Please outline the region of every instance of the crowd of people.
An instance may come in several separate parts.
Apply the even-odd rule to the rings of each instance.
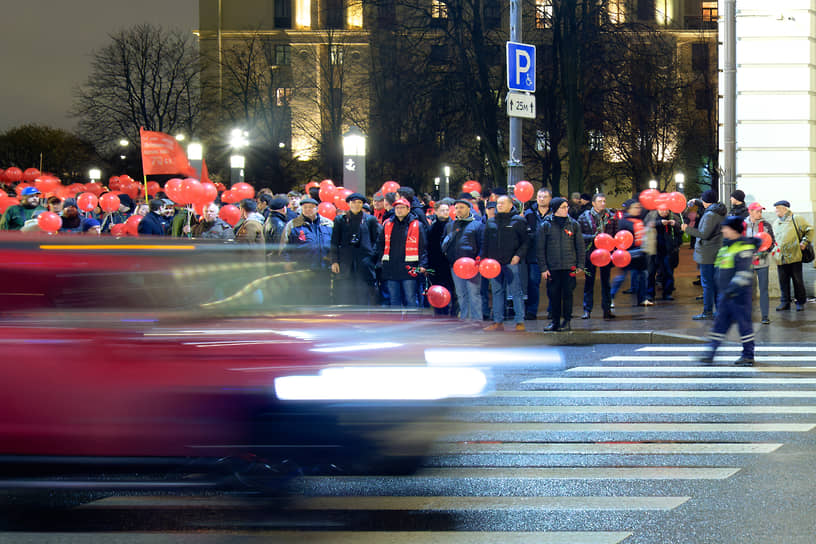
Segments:
[[[628,277],[633,306],[647,307],[674,300],[674,274],[685,235],[690,240],[702,290],[702,311],[694,320],[716,319],[711,338],[721,341],[731,321],[738,323],[745,346],[753,342],[750,319],[753,281],[758,286],[761,323],[769,323],[768,269],[772,258],[777,264],[782,298],[776,311],[804,310],[806,298],[802,270],[815,232],[805,219],[791,212],[788,200],[775,202],[776,219],[772,224],[763,218],[764,206],[756,201],[746,205],[743,191],[732,192],[730,211],[711,190],[690,201],[682,214],[673,212],[665,205],[647,211],[635,197],[624,202],[620,210],[608,209],[605,194],[576,194],[568,201],[543,188],[526,204],[499,190],[484,195],[474,192],[430,202],[407,187],[370,197],[356,192],[346,196],[347,210],[320,214],[319,188],[313,187],[306,193],[274,194],[266,188],[238,203],[239,214],[230,222],[221,217],[219,199],[194,213],[190,206],[180,206],[160,193],[146,203],[137,203],[126,194],[119,194],[119,210],[104,212],[101,208],[79,212],[76,199],[44,198],[35,186],[21,190],[19,204],[8,207],[0,220],[0,230],[37,231],[37,216],[45,210],[62,216],[61,232],[97,235],[113,232],[133,215],[140,215],[138,234],[230,241],[264,253],[271,260],[284,260],[312,273],[313,283],[332,287],[310,290],[311,302],[378,305],[417,308],[427,304],[423,295],[428,285],[442,285],[452,294],[450,303],[434,311],[472,321],[492,321],[484,330],[503,331],[505,322],[512,319],[514,331],[525,331],[525,321],[537,319],[545,290],[548,331],[570,330],[577,276],[584,275],[581,319],[593,319],[596,283],[600,283],[602,319],[615,320],[615,299]],[[622,231],[630,232],[634,241],[622,273],[612,278],[613,263],[598,264],[593,257],[599,235],[615,236]],[[494,277],[458,275],[455,264],[462,259],[497,261],[499,267]],[[742,358],[751,362],[754,352],[747,347]],[[759,244],[764,232],[772,243]]]

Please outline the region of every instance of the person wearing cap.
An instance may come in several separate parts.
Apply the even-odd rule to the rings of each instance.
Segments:
[[[103,233],[109,232],[112,225],[125,223],[131,214],[129,211],[133,209],[134,205],[133,201],[129,195],[123,193],[116,196],[119,198],[120,204],[118,210],[111,213],[106,213],[101,222],[101,229]]]
[[[254,249],[264,249],[265,245],[263,229],[264,221],[263,215],[257,212],[257,202],[253,199],[244,199],[239,203],[239,208],[241,212],[241,219],[235,228],[235,242],[248,245]]]
[[[372,201],[373,205],[372,215],[373,215],[381,225],[384,219],[385,209],[385,196],[379,191],[374,193]]]
[[[91,217],[87,217],[81,220],[81,230],[84,235],[94,235],[99,236],[101,233],[101,225],[99,221],[95,218]]]
[[[509,196],[503,195],[497,199],[497,212],[495,217],[488,220],[483,233],[480,255],[481,259],[495,259],[501,266],[501,271],[497,277],[490,279],[490,286],[493,294],[492,299],[493,323],[484,329],[488,331],[504,330],[505,302],[508,294],[513,300],[515,330],[520,332],[526,330],[524,323],[525,311],[521,278],[522,259],[526,256],[529,245],[526,222],[520,215],[516,214],[513,201]]]
[[[377,244],[381,228],[375,217],[365,212],[362,207],[366,201],[365,196],[355,192],[346,197],[349,208],[349,212],[335,217],[331,237],[331,271],[335,276],[334,287],[335,303],[374,305],[375,299]]]
[[[264,222],[264,237],[267,250],[272,249],[276,250],[279,248],[285,227],[289,220],[287,214],[288,198],[281,196],[264,195],[262,198],[266,201],[268,214]]]
[[[35,214],[45,211],[47,209],[40,205],[40,191],[34,187],[25,187],[20,194],[20,204],[8,207],[0,220],[0,230],[13,231],[20,231],[27,221],[33,218]]]
[[[459,308],[459,317],[463,320],[480,321],[483,317],[483,313],[481,289],[482,277],[478,274],[472,278],[466,279],[457,276],[452,268],[456,261],[461,258],[478,259],[481,247],[484,225],[479,219],[475,218],[469,201],[464,199],[454,201],[454,220],[447,223],[441,249],[447,260],[450,269]]]
[[[706,190],[700,197],[704,210],[697,227],[691,227],[686,224],[681,225],[683,232],[697,238],[693,255],[694,261],[700,265],[700,272],[703,291],[703,310],[701,314],[693,316],[693,320],[705,320],[713,318],[714,306],[717,299],[717,286],[715,282],[715,263],[717,254],[722,244],[723,237],[719,227],[726,215],[726,207],[718,202],[716,194],[713,190]]]
[[[586,273],[583,292],[583,313],[580,319],[590,319],[594,304],[594,290],[596,276],[600,275],[601,297],[601,305],[604,319],[615,319],[611,309],[612,302],[610,277],[613,264],[596,268],[589,258],[595,248],[594,243],[596,236],[602,233],[614,236],[617,230],[617,219],[606,207],[606,194],[598,193],[592,196],[591,207],[580,215],[577,220],[581,228],[585,251],[585,258],[584,269]]]
[[[745,228],[744,232],[746,237],[758,237],[760,233],[765,232],[771,236],[772,242],[771,247],[764,251],[757,251],[752,262],[753,271],[756,277],[759,294],[759,303],[761,315],[761,324],[770,324],[769,313],[769,296],[768,287],[770,256],[772,251],[775,246],[775,240],[772,226],[769,222],[763,219],[762,213],[765,209],[759,202],[754,202],[747,206],[749,215],[745,222]]]
[[[537,236],[537,246],[538,262],[541,269],[541,279],[551,284],[549,289],[552,299],[552,322],[543,330],[553,332],[571,329],[573,298],[577,272],[584,264],[584,256],[585,248],[580,225],[569,214],[569,204],[564,198],[556,197],[551,200],[552,215],[548,216],[540,226]]]
[[[796,311],[804,311],[806,301],[806,290],[804,285],[802,267],[802,251],[806,246],[807,241],[813,242],[814,232],[810,224],[802,217],[794,214],[790,209],[790,201],[780,200],[774,204],[777,217],[773,225],[774,236],[780,251],[777,261],[777,269],[781,294],[780,303],[776,310],[781,311],[790,310],[792,301],[790,287],[791,282],[793,283]]]
[[[721,222],[721,231],[724,239],[723,245],[718,251],[716,262],[718,291],[717,314],[709,336],[708,351],[702,356],[702,362],[709,365],[713,363],[716,350],[725,339],[726,335],[732,324],[737,324],[742,345],[742,355],[734,364],[741,366],[752,366],[754,362],[754,336],[751,318],[752,281],[753,277],[752,264],[755,252],[760,243],[759,238],[750,238],[742,236],[744,221],[741,216],[729,216]]]
[[[138,235],[144,235],[163,236],[167,235],[169,228],[169,223],[166,219],[164,213],[166,204],[163,199],[155,198],[149,201],[149,213],[145,215],[138,225]]]
[[[729,216],[738,216],[744,219],[749,215],[747,207],[745,203],[745,193],[741,190],[734,190],[730,196],[730,201],[732,206],[729,212]]]
[[[418,276],[425,273],[427,266],[426,232],[420,221],[411,212],[411,205],[408,200],[401,198],[393,202],[394,217],[387,219],[380,234],[377,246],[381,253],[382,279],[386,282],[391,306],[418,307],[418,300],[416,294]]]
[[[298,263],[304,271],[312,272],[307,276],[303,276],[305,283],[301,284],[299,295],[301,299],[314,303],[328,303],[330,299],[330,278],[329,274],[331,243],[333,225],[332,221],[318,214],[318,202],[311,198],[305,198],[300,201],[300,215],[286,224],[282,237],[281,254],[288,261]]]
[[[411,213],[419,220],[424,229],[430,225],[430,223],[426,215],[424,205],[417,197],[413,188],[405,186],[401,186],[397,192],[400,198],[404,199],[410,203]]]

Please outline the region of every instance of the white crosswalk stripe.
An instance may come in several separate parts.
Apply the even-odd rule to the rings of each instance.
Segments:
[[[763,355],[754,357],[757,363],[783,362],[811,362],[816,364],[816,354],[811,356]],[[646,355],[633,355],[629,356],[612,356],[604,358],[602,362],[640,362],[655,363],[655,357]],[[660,356],[660,362],[664,363],[679,362],[700,362],[700,356],[682,355],[675,355],[673,356]],[[717,355],[714,360],[717,362],[733,362],[737,356],[725,356]]]
[[[709,348],[704,345],[675,345],[673,346],[646,346],[636,349],[637,352],[671,353],[676,352],[686,353],[693,352],[706,352]],[[816,354],[816,346],[789,346],[755,346],[755,352],[787,353],[806,353],[808,352]],[[728,345],[719,347],[717,351],[739,352],[742,350],[742,346],[734,346]]]

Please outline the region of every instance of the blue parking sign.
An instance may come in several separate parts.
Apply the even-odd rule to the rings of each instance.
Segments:
[[[507,61],[508,89],[515,91],[535,92],[536,75],[535,60],[535,46],[532,45],[508,41],[506,45]]]

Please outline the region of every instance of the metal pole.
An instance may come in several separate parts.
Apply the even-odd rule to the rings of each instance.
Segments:
[[[730,195],[736,188],[736,101],[737,97],[736,80],[736,0],[724,0],[724,30],[723,35],[724,57],[723,138],[723,158],[722,173],[719,185],[719,200],[726,203]]]
[[[508,192],[510,192],[517,182],[523,179],[523,164],[521,160],[522,154],[522,120],[517,117],[509,117],[509,159],[507,164],[508,168]],[[510,0],[510,41],[515,42],[521,42],[522,38],[522,21],[521,0]]]

